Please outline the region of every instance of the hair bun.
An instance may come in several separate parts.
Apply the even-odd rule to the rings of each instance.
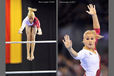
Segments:
[[[34,8],[28,7],[28,10],[31,12],[37,11],[38,10]]]

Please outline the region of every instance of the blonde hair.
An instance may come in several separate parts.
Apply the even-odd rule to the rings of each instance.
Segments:
[[[105,36],[102,36],[96,33],[95,30],[89,30],[85,31],[85,33],[83,34],[83,38],[88,34],[93,34],[94,35],[96,39],[100,39],[104,37]]]
[[[35,16],[34,12],[38,10],[34,8],[28,7],[28,12],[29,10],[28,14],[28,18],[32,18],[30,17],[34,18]]]

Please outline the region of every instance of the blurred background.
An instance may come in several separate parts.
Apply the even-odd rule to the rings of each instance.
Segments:
[[[78,51],[77,52],[81,50],[83,46],[82,40],[83,34],[86,30],[91,29],[93,29],[92,20],[91,16],[86,13],[87,7],[87,5],[91,3],[91,4],[95,4],[96,6],[97,13],[100,24],[101,30],[101,35],[105,37],[104,38],[99,40],[97,45],[97,49],[101,57],[101,76],[108,76],[108,25],[109,27],[108,22],[108,0],[59,0],[59,9],[58,7],[59,14],[58,21],[59,19],[58,31],[59,29],[58,38],[59,36],[58,45],[58,76],[83,76],[84,71],[81,67],[80,65],[80,61],[76,60],[73,59],[67,50],[64,46],[62,42],[62,40],[65,34],[68,34],[70,37],[73,43],[73,48]]]

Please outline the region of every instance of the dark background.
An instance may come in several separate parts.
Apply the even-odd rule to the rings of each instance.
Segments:
[[[6,64],[6,71],[30,71],[47,70],[56,70],[56,43],[49,44],[45,43],[47,44],[36,44],[35,50],[34,55],[35,53],[35,60],[31,61],[33,62],[27,60],[26,57],[26,44],[22,44],[22,63],[20,64]],[[36,41],[45,40],[56,40],[56,7],[55,3],[39,3],[38,0],[22,0],[22,21],[27,15],[28,11],[28,7],[36,8],[38,10],[35,13],[36,16],[40,21],[43,34],[42,36],[37,35],[36,37]],[[56,74],[54,73],[52,74],[27,74],[23,75],[25,74],[19,75],[6,75],[9,76],[55,76]],[[26,34],[24,29],[22,36],[22,41],[26,41]],[[45,1],[49,1],[47,0],[45,0]],[[44,1],[42,0],[40,0],[42,1]]]
[[[101,64],[102,70],[101,72],[102,76],[107,76],[108,74],[108,24],[109,26],[108,21],[108,0],[59,0],[58,17],[58,25],[59,23],[58,29],[59,33],[58,34],[59,39],[58,46],[58,76],[82,76],[84,72],[83,69],[82,70],[79,64],[81,63],[78,61],[73,59],[67,50],[64,46],[62,42],[62,40],[65,34],[68,34],[70,37],[73,43],[73,47],[77,52],[81,50],[83,47],[82,38],[83,40],[83,34],[86,30],[93,29],[92,27],[93,27],[92,17],[88,14],[85,12],[88,10],[87,7],[88,4],[95,4],[96,6],[97,13],[101,29],[101,35],[105,37],[104,38],[99,40],[98,44],[97,45],[97,49],[99,53],[101,56]]]

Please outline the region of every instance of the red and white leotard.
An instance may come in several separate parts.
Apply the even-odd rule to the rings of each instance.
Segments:
[[[30,24],[28,16],[23,20],[21,28],[24,29],[26,25],[31,26],[37,26],[35,27],[40,28],[40,22],[37,17],[35,17],[33,22],[31,23]]]

